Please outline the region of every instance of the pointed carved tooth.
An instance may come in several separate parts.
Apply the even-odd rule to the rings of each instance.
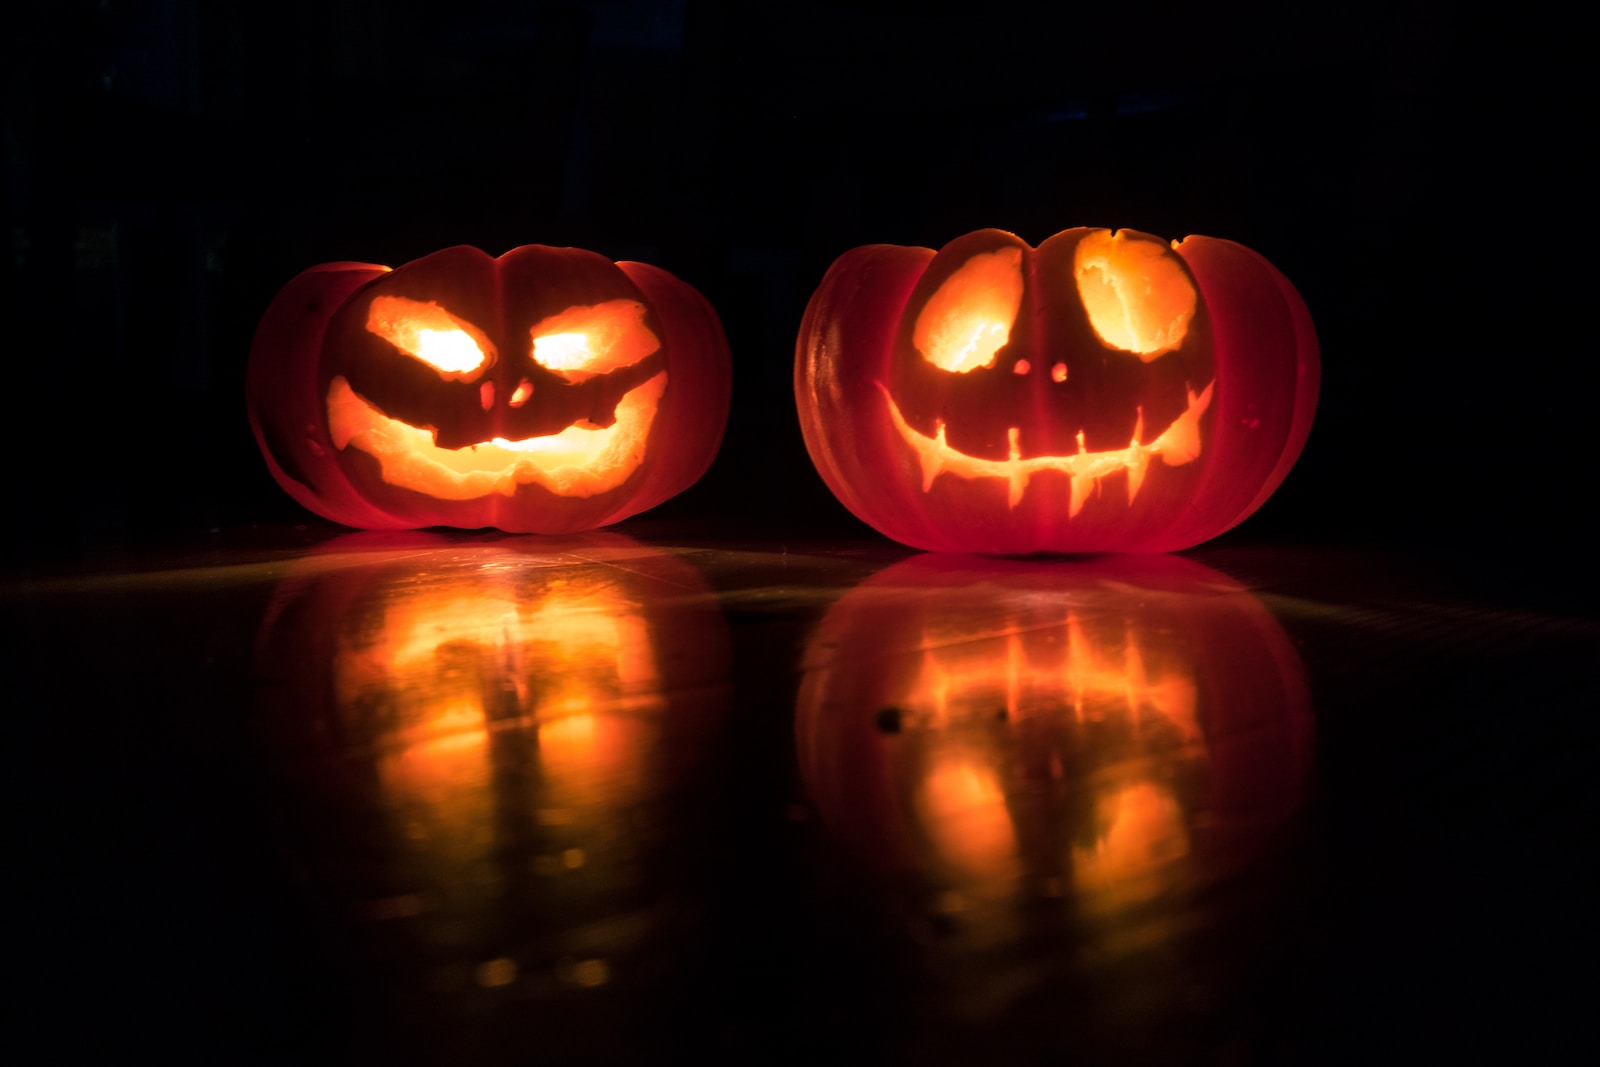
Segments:
[[[1199,421],[1211,402],[1214,382],[1208,384],[1198,396],[1190,389],[1188,408],[1152,445],[1153,449],[1159,452],[1167,466],[1178,466],[1190,462],[1200,454],[1202,446],[1199,431]]]
[[[1009,458],[1012,462],[1009,466],[1008,491],[1008,507],[1014,509],[1021,501],[1031,477],[1031,472],[1021,464],[1020,439],[1020,430],[1017,426],[1008,429]]]
[[[1069,517],[1076,517],[1081,510],[1089,494],[1097,484],[1097,479],[1091,475],[1072,475],[1071,480],[1071,491],[1069,509]]]
[[[1136,498],[1141,488],[1149,466],[1148,454],[1141,449],[1133,450],[1133,458],[1129,459],[1127,475],[1127,502],[1130,506]]]

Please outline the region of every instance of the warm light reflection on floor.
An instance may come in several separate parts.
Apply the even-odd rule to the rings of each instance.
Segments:
[[[947,862],[974,881],[995,882],[1015,874],[1016,846],[1015,828],[1006,810],[1004,794],[992,768],[975,764],[957,755],[935,763],[918,792],[918,812],[935,847]]]
[[[442,874],[468,871],[460,890],[475,899],[507,891],[506,874],[494,856],[524,843],[528,822],[563,826],[573,842],[534,868],[551,876],[584,869],[589,851],[605,851],[600,841],[587,841],[612,813],[626,809],[649,783],[648,753],[656,731],[647,718],[661,711],[659,678],[641,608],[604,582],[558,579],[530,592],[515,572],[496,568],[462,575],[456,581],[399,587],[390,593],[361,630],[343,635],[335,656],[335,692],[341,709],[365,712],[380,731],[377,769],[386,805],[402,826],[419,860]],[[505,734],[498,746],[515,745],[525,766],[497,766],[495,733]],[[525,809],[519,817],[507,811],[507,803]]]
[[[867,862],[897,882],[918,886],[938,912],[960,902],[967,927],[986,940],[1020,935],[1018,907],[1051,898],[1082,922],[1143,923],[1154,902],[1178,899],[1221,873],[1220,853],[1197,846],[1223,818],[1222,808],[1248,798],[1260,829],[1281,823],[1300,803],[1309,741],[1308,703],[1298,659],[1261,604],[1220,575],[1175,557],[1044,564],[929,556],[892,566],[840,600],[813,634],[799,698],[797,736],[808,787],[833,830],[864,845]],[[1277,776],[1283,764],[1300,770]]]
[[[1113,792],[1098,794],[1095,799],[1096,837],[1092,844],[1073,846],[1073,883],[1091,904],[1108,907],[1142,903],[1160,894],[1167,887],[1169,872],[1189,855],[1189,833],[1183,811],[1172,792],[1153,781],[1137,781]]]
[[[329,862],[350,872],[355,912],[455,963],[427,980],[463,989],[607,987],[649,928],[645,879],[665,861],[660,806],[691,787],[695,733],[719,715],[727,687],[726,640],[714,603],[693,593],[704,584],[690,569],[612,534],[576,539],[580,557],[567,562],[538,552],[548,541],[446,548],[403,557],[380,553],[370,566],[317,567],[283,585],[263,642],[297,680],[325,678],[326,691],[307,690],[278,708],[279,728],[322,722],[310,744],[343,746],[324,766],[316,807],[331,839]],[[614,568],[588,559],[624,550],[627,562]],[[529,948],[530,930],[557,938],[548,949]]]

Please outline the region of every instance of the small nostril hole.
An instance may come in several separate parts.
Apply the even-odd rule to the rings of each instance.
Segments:
[[[1051,369],[1051,377],[1053,381],[1058,383],[1066,381],[1068,377],[1068,368],[1063,362],[1056,362]]]
[[[1018,375],[1025,375],[1029,373],[1031,365],[1027,359],[1019,359],[1014,363],[1013,372]]]
[[[527,378],[522,378],[508,401],[510,407],[519,408],[532,396],[533,388]]]
[[[495,393],[494,384],[492,380],[485,380],[480,387],[480,402],[482,409],[486,412],[493,408]]]

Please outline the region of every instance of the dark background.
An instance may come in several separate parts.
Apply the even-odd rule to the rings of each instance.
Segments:
[[[868,548],[845,569],[851,582],[899,553],[834,502],[806,458],[792,404],[793,339],[808,296],[835,256],[865,242],[939,245],[980,226],[1010,229],[1032,243],[1077,224],[1232,238],[1261,252],[1299,286],[1319,330],[1325,381],[1306,453],[1276,495],[1244,525],[1189,555],[1267,594],[1317,682],[1320,829],[1313,839],[1311,915],[1250,988],[1262,1050],[1212,1062],[1380,1062],[1397,1025],[1414,1062],[1582,1062],[1593,1003],[1592,820],[1594,589],[1587,510],[1594,489],[1592,179],[1578,161],[1592,139],[1574,28],[1530,7],[1487,18],[1425,0],[1341,5],[877,2],[523,2],[328,0],[35,3],[6,15],[4,409],[12,426],[1,537],[12,617],[0,657],[21,728],[6,747],[24,798],[12,866],[31,903],[17,913],[34,1049],[72,1041],[169,1053],[170,1062],[306,1062],[339,1047],[362,996],[358,962],[281,863],[245,770],[260,769],[245,714],[257,695],[248,646],[270,591],[271,568],[157,571],[148,561],[199,545],[207,563],[280,559],[334,533],[277,489],[255,449],[244,415],[244,367],[254,327],[278,288],[307,266],[336,259],[398,264],[460,242],[497,254],[524,243],[574,245],[662,266],[704,292],[721,315],[734,357],[734,406],[721,454],[700,484],[638,520],[672,546],[758,546],[763,562],[717,555],[741,702],[765,694],[728,745],[724,839],[746,850],[717,868],[731,912],[707,953],[774,967],[718,975],[725,1000],[682,1022],[683,1052],[719,1038],[735,1062],[762,1062],[772,1035],[829,1051],[845,1028],[812,1011],[844,1000],[870,1021],[896,974],[833,972],[835,944],[770,916],[804,912],[805,848],[771,832],[788,794],[795,649],[844,581],[789,570],[787,537]],[[870,943],[838,958],[890,960]],[[83,584],[50,584],[85,561]]]
[[[302,268],[338,258],[396,265],[454,243],[472,243],[496,255],[522,243],[573,245],[661,265],[706,293],[723,318],[736,365],[733,413],[721,455],[704,481],[653,516],[764,528],[866,532],[827,493],[802,448],[790,388],[794,333],[809,293],[836,255],[865,242],[939,245],[976,227],[1008,228],[1033,243],[1076,224],[1229,237],[1262,252],[1300,287],[1319,329],[1326,378],[1316,425],[1300,466],[1245,530],[1252,539],[1419,544],[1468,553],[1580,545],[1574,458],[1586,448],[1586,319],[1575,162],[1585,138],[1569,88],[1579,70],[1560,59],[1569,29],[1528,16],[1480,21],[1441,3],[1168,5],[637,1],[543,3],[326,0],[103,3],[29,4],[7,43],[5,285],[14,325],[6,402],[25,446],[10,470],[8,541],[26,560],[309,519],[269,479],[243,419],[242,381],[253,328],[275,291]]]

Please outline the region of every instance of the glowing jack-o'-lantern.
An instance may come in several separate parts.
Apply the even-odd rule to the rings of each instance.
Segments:
[[[1169,244],[1144,234],[1081,228],[1058,233],[1035,249],[1009,233],[985,229],[957,239],[939,250],[882,245],[857,248],[836,260],[810,301],[797,342],[795,386],[802,430],[815,466],[832,491],[857,516],[891,538],[925,549],[1003,554],[1179,550],[1218,535],[1255,511],[1281,482],[1303,447],[1314,411],[1320,367],[1311,319],[1293,286],[1261,256],[1232,242],[1197,236]]]
[[[687,819],[673,818],[683,805],[696,803],[697,776],[729,695],[726,630],[716,603],[692,566],[610,533],[528,544],[463,544],[421,534],[360,534],[338,539],[297,564],[275,594],[256,649],[264,730],[287,772],[279,793],[303,863],[319,871],[321,884],[373,942],[372,953],[420,968],[417,978],[429,990],[480,999],[504,986],[604,987],[658,941],[650,919],[661,895],[671,892]]]
[[[603,526],[660,503],[698,481],[717,452],[729,410],[730,360],[719,321],[700,293],[663,271],[645,264],[610,261],[584,250],[529,245],[495,259],[472,247],[451,247],[396,269],[362,263],[333,263],[309,269],[291,281],[269,307],[255,336],[248,372],[249,414],[258,444],[276,481],[302,505],[335,522],[370,529],[495,526],[512,532],[565,533]]]
[[[899,563],[858,586],[830,610],[808,643],[795,724],[802,775],[824,821],[892,882],[913,885],[934,910],[971,912],[987,905],[996,924],[1015,921],[1006,905],[1025,900],[1061,899],[1074,915],[1122,916],[1236,871],[1243,860],[1261,853],[1301,804],[1308,781],[1311,729],[1304,669],[1284,634],[1257,599],[1222,575],[1180,557],[1119,556],[1071,567],[966,557],[926,556]]]

